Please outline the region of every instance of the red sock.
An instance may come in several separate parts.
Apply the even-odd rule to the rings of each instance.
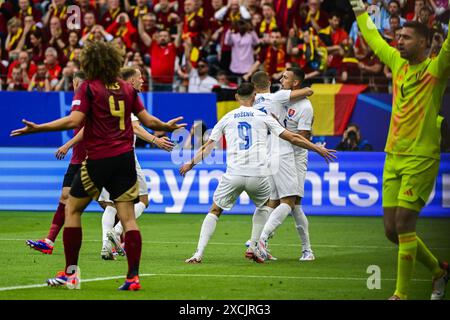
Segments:
[[[47,239],[52,240],[50,241],[54,242],[56,238],[64,224],[65,218],[65,204],[61,203],[59,203],[58,207],[54,215],[51,227],[47,236]]]
[[[70,272],[68,268],[70,266],[78,266],[78,259],[82,241],[82,231],[81,227],[65,227],[63,232],[63,236],[64,250],[66,262],[66,267],[65,272]]]
[[[128,271],[127,278],[130,279],[139,274],[139,267],[141,254],[141,250],[142,242],[141,235],[139,230],[132,230],[125,233],[125,247],[128,263]]]

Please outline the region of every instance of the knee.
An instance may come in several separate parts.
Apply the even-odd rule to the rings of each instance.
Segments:
[[[385,227],[385,234],[387,238],[387,239],[396,244],[398,244],[398,235],[396,229],[392,227]]]

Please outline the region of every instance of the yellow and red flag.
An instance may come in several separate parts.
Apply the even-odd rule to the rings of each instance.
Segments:
[[[313,135],[318,136],[326,136],[341,135],[344,131],[351,117],[358,95],[366,89],[367,85],[333,84],[313,84],[312,87],[314,94],[309,98],[312,104],[314,112],[314,119],[312,131]]]

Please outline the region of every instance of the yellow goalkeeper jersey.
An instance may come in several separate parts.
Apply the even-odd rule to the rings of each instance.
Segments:
[[[364,13],[357,18],[358,25],[366,41],[380,60],[392,70],[393,84],[393,98],[392,111],[389,132],[384,152],[395,154],[421,156],[440,159],[440,129],[437,124],[437,118],[440,108],[442,99],[450,72],[450,43],[448,35],[438,56],[432,59],[428,58],[418,65],[410,65],[408,61],[402,58],[398,50],[390,46],[380,35],[368,14]]]

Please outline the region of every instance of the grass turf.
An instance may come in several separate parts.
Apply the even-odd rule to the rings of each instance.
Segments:
[[[317,260],[310,262],[299,262],[300,242],[291,217],[279,228],[270,243],[272,254],[279,259],[260,265],[244,258],[244,244],[250,235],[251,225],[251,216],[237,215],[225,215],[221,217],[200,265],[190,265],[183,263],[195,250],[204,215],[172,214],[144,214],[139,220],[143,241],[143,247],[140,271],[142,290],[138,292],[121,292],[116,289],[123,282],[127,267],[126,258],[120,257],[115,261],[104,261],[100,259],[101,239],[101,215],[97,213],[85,213],[82,218],[83,224],[83,242],[79,262],[82,280],[109,277],[119,278],[81,283],[81,290],[71,290],[45,287],[9,290],[3,290],[8,287],[42,284],[65,266],[61,231],[52,255],[44,255],[25,246],[25,239],[41,239],[46,235],[53,213],[27,212],[0,212],[0,299],[151,299],[166,300],[242,299],[246,300],[271,299],[386,299],[393,293],[395,284],[397,251],[396,247],[385,239],[381,218],[345,217],[309,217],[311,239]],[[418,233],[439,259],[448,259],[450,255],[450,219],[431,219],[419,218]],[[418,262],[410,287],[409,299],[430,299],[431,274]],[[367,285],[367,267],[376,264],[381,270],[381,289],[368,290]]]

